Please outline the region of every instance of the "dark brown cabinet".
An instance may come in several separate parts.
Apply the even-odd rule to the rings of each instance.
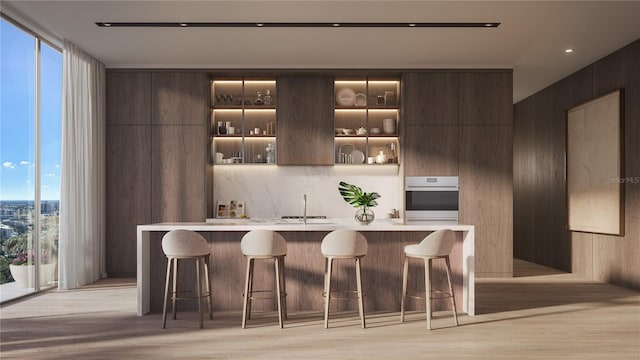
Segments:
[[[208,79],[204,73],[184,72],[172,72],[120,71],[107,71],[107,88],[106,183],[106,240],[107,246],[106,263],[109,276],[136,276],[136,225],[162,221],[205,221],[208,209],[212,209],[211,188],[212,173],[207,168],[208,112]]]
[[[421,176],[425,175],[442,176],[458,176],[459,130],[459,126],[423,126],[409,126],[407,132],[404,142],[405,156],[404,154],[405,172],[405,176]]]
[[[333,112],[334,107],[333,82],[333,77],[295,77],[277,77],[278,92],[277,159],[278,165],[334,165],[333,149],[334,135]]]
[[[454,72],[421,72],[419,73],[406,73],[403,77],[403,86],[404,114],[403,118],[406,125],[458,125],[459,87],[459,74]]]
[[[513,121],[513,96],[512,71],[489,71],[465,72],[460,74],[459,112],[459,123],[462,125],[512,125]]]

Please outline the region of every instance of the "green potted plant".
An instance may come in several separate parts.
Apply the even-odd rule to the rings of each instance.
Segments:
[[[355,219],[360,223],[364,225],[368,225],[374,220],[375,216],[373,212],[370,208],[378,205],[376,200],[382,196],[376,192],[364,192],[360,187],[341,181],[339,184],[338,190],[345,201],[358,209],[355,215]]]

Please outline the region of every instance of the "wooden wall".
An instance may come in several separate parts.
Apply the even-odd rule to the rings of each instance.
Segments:
[[[640,177],[640,77],[640,39],[516,104],[514,108],[514,253],[515,257],[578,274],[593,279],[640,289],[640,183],[634,180]],[[625,88],[625,120],[624,132],[626,177],[631,179],[625,183],[625,237],[566,231],[566,209],[564,169],[566,110],[580,103],[605,94],[619,88]]]
[[[157,72],[108,70],[107,75],[107,224],[106,228],[107,258],[107,272],[110,277],[125,276],[136,276],[136,225],[172,221],[204,221],[211,210],[212,173],[207,173],[207,142],[209,138],[208,105],[208,78],[206,73],[192,72]]]
[[[477,70],[453,71],[443,70],[406,73],[403,77],[403,132],[401,146],[403,153],[405,176],[459,176],[460,186],[460,222],[476,226],[476,277],[511,277],[513,272],[512,183],[512,70]]]

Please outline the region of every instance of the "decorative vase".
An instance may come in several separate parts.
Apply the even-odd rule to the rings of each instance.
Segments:
[[[35,265],[14,265],[10,264],[9,266],[11,274],[17,285],[22,288],[34,288],[35,270]],[[41,264],[40,277],[40,285],[43,286],[55,281],[55,275],[56,263],[49,263],[47,264]]]
[[[356,211],[355,215],[355,219],[362,225],[367,225],[371,223],[374,220],[375,216],[373,212],[367,207],[361,207]]]

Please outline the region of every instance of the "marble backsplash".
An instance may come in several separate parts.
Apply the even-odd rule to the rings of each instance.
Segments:
[[[377,207],[373,208],[376,218],[387,218],[392,209],[403,209],[403,181],[397,166],[305,166],[225,165],[214,167],[214,202],[234,200],[244,201],[247,216],[257,218],[270,218],[303,214],[303,194],[307,193],[307,216],[323,215],[329,218],[353,218],[356,209],[344,201],[338,191],[338,183],[342,181],[359,186],[366,192],[376,191],[381,195]]]

